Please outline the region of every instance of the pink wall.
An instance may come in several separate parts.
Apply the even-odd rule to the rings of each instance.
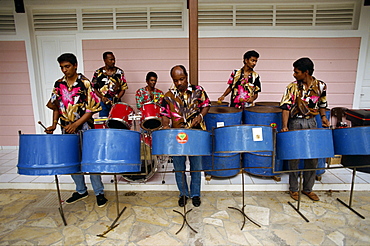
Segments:
[[[352,107],[358,57],[360,42],[360,38],[201,38],[199,42],[199,84],[205,88],[212,100],[216,100],[226,88],[226,83],[231,71],[242,66],[242,56],[247,50],[254,49],[260,53],[260,58],[255,70],[260,74],[262,81],[262,92],[259,96],[258,101],[280,101],[281,96],[287,84],[294,80],[292,63],[297,59],[304,56],[310,57],[315,62],[315,69],[314,76],[326,82],[328,86],[328,93],[329,107]],[[157,87],[166,91],[172,83],[168,72],[172,66],[178,64],[183,64],[188,68],[188,39],[121,39],[119,40],[83,40],[84,67],[85,75],[90,78],[96,68],[103,66],[102,53],[108,50],[113,51],[117,59],[116,65],[122,68],[125,72],[129,88],[124,97],[124,101],[134,106],[135,102],[134,95],[136,90],[145,85],[145,76],[148,71],[156,71],[159,76]]]
[[[0,112],[0,146],[18,146],[18,130],[20,130],[24,133],[35,133],[35,124],[33,114],[32,102],[28,69],[25,45],[24,41],[0,41]]]

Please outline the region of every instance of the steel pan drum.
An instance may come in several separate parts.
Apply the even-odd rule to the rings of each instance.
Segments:
[[[196,156],[211,155],[211,145],[212,145],[210,132],[194,129],[173,128],[175,129],[167,129],[155,131],[152,134],[152,155],[160,155],[181,156],[185,155],[192,156]]]
[[[254,125],[241,125],[237,126],[230,126],[215,128],[214,131],[214,143],[215,147],[214,149],[215,153],[231,153],[265,151],[273,151],[274,147],[273,136],[273,128],[268,126]]]
[[[281,160],[302,159],[326,158],[330,157],[334,157],[334,149],[332,135],[332,130],[328,129],[320,128],[322,129],[309,129],[295,130],[284,132],[279,132],[277,135],[277,142],[276,146],[277,152],[277,158]]]
[[[242,121],[242,113],[243,113],[242,109],[233,108],[229,107],[211,107],[208,112],[204,117],[204,119],[206,126],[207,130],[210,131],[214,128],[219,127],[233,125],[240,125]]]
[[[212,163],[212,156],[204,156],[202,157],[202,161],[203,169],[206,170],[213,170],[224,169],[239,168],[239,169],[233,170],[211,171],[205,171],[206,174],[211,175],[215,177],[232,177],[236,175],[240,172],[240,164],[241,159],[240,154],[214,153],[213,158],[213,166]]]
[[[278,107],[280,106],[280,102],[264,101],[266,102],[255,102],[255,106],[265,106],[274,107]]]
[[[132,107],[126,103],[122,102],[120,102],[113,105],[110,111],[106,125],[108,128],[121,129],[130,129],[132,125],[132,121],[130,118],[134,113],[134,111]]]
[[[157,162],[156,157],[151,155],[152,139],[152,138],[151,134],[147,133],[142,133],[141,136],[141,171],[139,172],[129,173],[125,173],[125,174],[121,176],[126,180],[130,182],[145,182],[149,180],[155,173],[157,170]]]
[[[83,136],[83,146],[81,168],[83,172],[100,173],[114,173],[137,172],[141,170],[140,149],[140,132],[121,129],[93,129],[85,132]]]
[[[228,102],[224,102],[224,101],[220,103],[217,101],[211,101],[211,107],[228,107],[229,103]]]
[[[280,131],[282,123],[282,111],[281,109],[276,107],[255,106],[253,107],[249,107],[244,109],[243,116],[243,123],[246,124],[268,125]]]
[[[74,134],[22,134],[19,138],[18,169],[18,174],[29,175],[56,175],[76,173],[80,171],[80,165],[79,136]]]
[[[333,135],[335,154],[342,155],[370,155],[370,126],[357,126],[359,127],[345,128],[337,128],[333,130]]]
[[[242,156],[243,162],[243,166],[245,169],[245,171],[251,174],[259,176],[276,176],[280,174],[275,171],[282,171],[283,169],[283,161],[279,160],[275,157],[275,170],[272,169],[272,152],[252,152],[250,153],[243,153]]]
[[[319,128],[323,128],[322,124],[321,115],[319,114],[315,116],[315,119],[317,123],[317,127]],[[325,115],[326,113],[326,117],[330,122],[331,117],[330,119],[330,109],[326,109]]]

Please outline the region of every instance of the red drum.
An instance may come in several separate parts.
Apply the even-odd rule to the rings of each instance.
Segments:
[[[146,103],[140,108],[142,116],[141,121],[141,127],[145,130],[155,130],[159,129],[162,125],[162,123],[160,115],[160,106],[154,103]]]
[[[106,124],[107,118],[105,117],[98,117],[100,118],[95,118],[94,121],[94,125],[95,129],[104,129],[106,128]]]
[[[108,128],[123,129],[130,129],[132,125],[132,119],[128,118],[133,115],[134,111],[132,107],[126,103],[122,102],[120,102],[113,105],[110,111],[106,125]]]

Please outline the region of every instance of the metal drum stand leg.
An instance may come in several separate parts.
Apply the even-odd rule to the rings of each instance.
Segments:
[[[114,178],[115,190],[116,202],[117,216],[115,220],[113,222],[108,228],[108,229],[101,234],[99,234],[96,236],[106,238],[106,234],[118,226],[120,224],[116,224],[116,223],[123,213],[125,211],[126,207],[124,207],[120,213],[119,208],[118,192],[117,185],[117,178],[115,173]]]
[[[287,203],[303,218],[306,222],[309,222],[309,220],[299,211],[301,199],[302,182],[303,178],[303,173],[301,170],[300,175],[300,180],[298,194],[298,201],[297,208],[290,202]]]
[[[196,233],[197,233],[197,231],[191,227],[187,220],[186,215],[193,210],[191,209],[187,211],[186,210],[186,204],[184,200],[184,205],[183,209],[184,213],[182,213],[176,210],[172,210],[175,212],[179,214],[183,217],[183,222],[181,228],[175,233],[176,235],[184,228],[185,224],[189,226],[190,229]],[[186,180],[185,179],[185,171],[182,171],[182,175],[183,183],[183,185]],[[185,197],[182,198],[185,199]]]
[[[58,199],[59,207],[58,209],[63,221],[64,225],[67,226],[67,224],[64,214],[62,204],[61,196],[59,187],[59,183],[57,175],[55,175],[55,179],[57,190]]]
[[[352,173],[353,173],[352,175],[352,179],[350,195],[349,205],[348,205],[341,200],[342,199],[337,198],[337,199],[341,204],[345,206],[361,218],[364,219],[366,218],[363,216],[351,207],[352,205],[352,201],[354,188],[354,184],[356,173],[356,167],[354,167]]]
[[[242,209],[241,209],[234,207],[228,207],[228,208],[236,210],[240,212],[243,216],[243,224],[241,228],[241,230],[243,230],[246,220],[246,218],[254,224],[259,227],[261,227],[260,225],[255,222],[246,215],[244,211],[246,205],[245,205],[244,188],[244,174],[242,171]]]

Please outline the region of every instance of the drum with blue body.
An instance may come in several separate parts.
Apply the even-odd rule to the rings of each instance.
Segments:
[[[337,128],[333,130],[333,134],[335,153],[343,156],[341,164],[346,167],[355,166],[359,167],[355,169],[362,172],[370,173],[370,167],[366,167],[360,168],[364,166],[370,165],[370,126],[355,126],[357,127],[345,128]]]
[[[83,138],[82,158],[81,165],[82,172],[99,173],[115,173],[138,172],[141,170],[140,148],[140,134],[139,132],[123,129],[93,129],[85,132],[84,131]]]
[[[318,161],[318,168],[325,168],[326,166],[326,158],[319,158]],[[317,123],[317,127],[319,128],[323,128],[322,124],[321,115],[319,114],[315,116],[315,119]],[[325,114],[327,119],[330,121],[331,118],[330,113],[330,109],[326,109],[326,110]],[[325,169],[320,169],[322,170],[316,170],[316,175],[320,176],[321,175],[324,173],[325,173]],[[304,162],[302,161],[300,161],[299,168],[302,169],[304,168]]]
[[[19,144],[18,163],[17,165],[19,174],[28,175],[59,175],[76,173],[80,171],[80,157],[79,136],[74,134],[21,134],[19,137]]]
[[[244,109],[243,116],[243,123],[246,124],[250,124],[265,125],[270,126],[277,129],[279,131],[281,130],[282,120],[282,111],[281,109],[277,107],[255,106],[253,107],[248,107]]]
[[[154,131],[152,134],[152,155],[159,155],[182,156],[186,155],[191,156],[198,156],[211,155],[212,149],[211,132],[195,129],[173,128],[171,129],[165,129]]]
[[[230,169],[236,169],[234,170],[210,171],[205,171],[206,174],[209,175],[216,177],[232,177],[236,175],[240,172],[241,160],[240,154],[238,153],[234,154],[222,153],[214,153],[213,156],[203,156],[202,162],[203,166],[203,170],[209,170]],[[212,165],[212,161],[213,159],[213,163]]]
[[[232,153],[253,152],[274,151],[274,145],[273,128],[269,126],[255,125],[240,125],[236,126],[228,126],[216,128],[214,130],[214,153]]]
[[[277,158],[281,160],[304,159],[325,158],[334,157],[334,148],[333,143],[332,130],[330,129],[318,128],[320,129],[307,129],[295,130],[284,132],[279,132],[277,135],[276,150],[277,148]]]
[[[370,126],[357,126],[359,127],[343,128],[337,128],[333,130],[333,135],[335,154],[340,155],[370,155]]]
[[[322,124],[321,115],[319,114],[315,116],[315,119],[317,123],[317,128],[323,128]],[[330,113],[330,109],[326,109],[325,114],[327,119],[330,121],[330,116],[331,118]]]
[[[208,112],[204,117],[205,124],[208,131],[212,131],[213,128],[232,125],[240,125],[242,122],[242,113],[243,113],[242,109],[233,108],[229,107],[211,107]]]
[[[272,152],[251,152],[249,153],[244,153],[242,154],[243,166],[245,169],[245,171],[253,175],[262,176],[276,176],[281,174],[277,172],[284,170],[283,169],[283,161],[279,160],[275,157],[275,165],[273,170],[272,161]]]
[[[278,107],[280,102],[259,102],[253,107],[249,107],[244,109],[243,116],[243,124],[252,124],[267,125],[280,130],[282,122],[282,110]],[[243,163],[243,167],[247,168],[245,171],[254,175],[265,176],[275,176],[280,174],[278,173],[273,173],[272,166],[271,151],[269,154],[265,153],[246,153],[242,154]],[[275,159],[275,164],[280,167],[281,162]],[[272,168],[262,168],[264,167],[270,167]]]

